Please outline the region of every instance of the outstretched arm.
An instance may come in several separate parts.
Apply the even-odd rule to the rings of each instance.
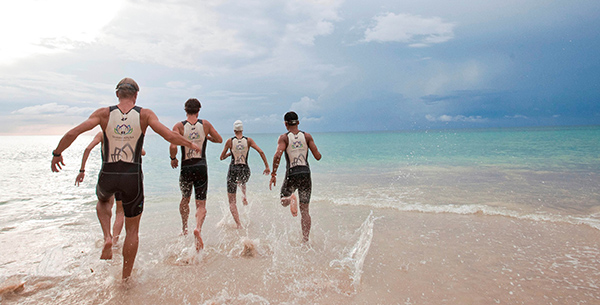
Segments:
[[[279,137],[278,142],[277,149],[273,158],[271,177],[269,185],[270,190],[273,188],[271,187],[276,185],[276,175],[277,171],[281,158],[281,157],[287,146],[287,138],[285,134]]]
[[[75,185],[79,186],[81,182],[83,182],[85,175],[85,166],[90,153],[93,148],[102,141],[103,132],[100,132],[95,135],[93,139],[84,151],[82,158],[81,166],[79,172],[79,173],[76,178]]]
[[[224,148],[220,156],[220,160],[223,160],[230,156],[231,156],[231,152],[228,151],[231,149],[232,142],[231,139],[228,139],[225,144],[224,147]]]
[[[265,166],[265,170],[263,172],[264,175],[269,175],[270,171],[268,162],[266,156],[262,150],[256,143],[253,139],[249,138],[248,139],[248,140],[250,147],[254,148],[260,155],[263,161]]]
[[[102,113],[108,111],[108,108],[100,108],[90,115],[88,119],[70,130],[61,138],[58,145],[54,151],[53,149],[53,157],[51,163],[51,168],[54,173],[60,171],[65,164],[64,164],[62,156],[62,152],[71,145],[80,134],[90,130],[101,123],[101,119]]]
[[[316,160],[318,161],[320,160],[322,156],[317,147],[313,138],[310,134],[306,133],[305,134],[308,146]]]
[[[152,110],[145,108],[142,109],[147,119],[147,124],[157,133],[167,141],[173,144],[185,146],[194,150],[199,151],[201,150],[197,145],[186,139],[180,134],[171,130],[159,121],[158,117],[156,115]]]

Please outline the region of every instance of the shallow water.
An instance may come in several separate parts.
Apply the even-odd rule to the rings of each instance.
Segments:
[[[73,186],[82,151],[92,137],[81,137],[64,154],[67,165],[59,175],[49,172],[50,154],[59,137],[0,137],[0,235],[0,295],[2,304],[340,304],[594,304],[600,300],[600,207],[598,141],[598,128],[560,129],[423,133],[343,134],[313,134],[325,158],[319,162],[311,160],[314,184],[311,211],[313,227],[309,244],[301,244],[300,219],[278,204],[277,191],[268,191],[268,177],[258,175],[262,170],[259,154],[251,153],[252,177],[248,185],[249,206],[238,204],[244,229],[236,230],[227,205],[224,181],[228,162],[209,159],[208,213],[202,233],[206,248],[197,255],[192,237],[180,235],[181,223],[178,208],[177,170],[169,168],[166,142],[150,135],[145,146],[148,153],[144,158],[146,201],[140,229],[140,247],[131,279],[126,283],[121,282],[122,244],[116,244],[112,261],[100,261],[101,233],[95,214],[95,176],[100,165],[98,150],[93,152],[86,169],[88,176],[80,187]],[[271,159],[277,136],[260,135],[253,137]],[[207,156],[217,158],[222,147],[211,145]],[[553,141],[561,142],[553,152],[543,149]]]

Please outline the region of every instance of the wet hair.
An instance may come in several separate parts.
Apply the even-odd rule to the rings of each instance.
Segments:
[[[139,91],[139,87],[137,83],[131,78],[124,78],[117,84],[116,88],[117,94],[118,92],[119,97],[128,98],[132,97]]]
[[[195,98],[191,98],[186,101],[185,106],[184,108],[187,114],[195,114],[199,112],[201,107],[201,104],[199,100]]]

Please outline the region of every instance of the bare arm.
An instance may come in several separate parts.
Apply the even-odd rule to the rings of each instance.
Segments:
[[[287,136],[284,134],[279,137],[278,142],[277,149],[273,158],[271,177],[269,185],[269,188],[271,189],[273,188],[271,187],[276,185],[276,177],[277,169],[278,169],[281,158],[281,157],[287,146]]]
[[[264,175],[269,175],[270,171],[268,162],[266,156],[262,150],[256,143],[253,139],[249,138],[248,137],[249,146],[255,149],[260,155],[265,165],[265,169],[263,172]]]
[[[171,164],[172,168],[177,168],[178,166],[177,151],[177,146],[178,145],[170,144],[169,149],[169,153],[171,161]],[[183,125],[180,121],[174,125],[173,130],[175,132],[180,134],[181,136],[183,133]]]
[[[320,160],[322,156],[317,147],[313,138],[310,134],[306,133],[305,132],[306,139],[310,150],[317,161],[319,161]]]
[[[201,151],[199,147],[190,141],[186,139],[180,134],[171,130],[159,121],[158,117],[156,115],[152,110],[143,107],[142,111],[146,118],[147,125],[151,127],[153,131],[157,133],[167,141],[173,144],[178,145],[185,146],[194,150]]]
[[[212,142],[215,143],[222,143],[222,141],[223,141],[221,136],[210,122],[206,120],[203,120],[202,125],[203,123],[205,134],[207,135],[207,139]]]
[[[94,147],[98,144],[102,142],[102,138],[103,134],[104,133],[100,132],[95,135],[93,139],[90,143],[86,148],[83,153],[81,165],[79,173],[76,178],[75,185],[79,186],[81,182],[83,182],[85,175],[85,166],[90,153]]]
[[[232,142],[231,139],[228,139],[225,144],[224,147],[224,148],[220,156],[220,160],[223,160],[230,156],[231,156],[231,152],[229,152],[227,151],[231,149]]]
[[[108,108],[100,108],[90,115],[88,119],[70,130],[61,138],[58,145],[54,151],[53,149],[53,157],[51,163],[51,168],[53,172],[57,172],[61,170],[64,165],[63,159],[61,153],[72,144],[79,135],[94,128],[95,126],[100,125],[103,112],[107,116]]]

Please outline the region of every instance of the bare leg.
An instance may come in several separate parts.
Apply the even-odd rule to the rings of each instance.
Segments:
[[[238,229],[240,229],[242,228],[241,223],[239,218],[239,214],[237,209],[236,198],[236,194],[234,193],[228,193],[229,205],[230,210],[233,217],[236,223]]]
[[[298,214],[298,202],[297,198],[295,194],[292,194],[290,197],[290,210],[293,217],[296,217]]]
[[[139,238],[138,234],[141,215],[133,217],[129,217],[125,219],[125,223],[126,235],[123,247],[123,279],[127,278],[131,275],[133,267],[137,253],[139,242]]]
[[[112,209],[113,201],[113,197],[107,201],[101,201],[99,198],[96,209],[97,211],[97,216],[99,220],[102,229],[104,240],[104,244],[102,252],[100,259],[112,259],[112,236],[110,231],[111,223]]]
[[[303,242],[307,242],[309,240],[309,236],[311,227],[311,217],[309,213],[309,204],[305,204],[301,203],[300,205],[301,219],[301,223],[303,235]]]
[[[243,205],[248,205],[248,203],[246,193],[246,184],[244,183],[240,183],[239,186],[242,192],[242,197]]]
[[[194,228],[194,233],[196,240],[196,250],[199,251],[204,247],[203,241],[201,237],[201,229],[207,213],[205,205],[206,205],[206,200],[196,200],[196,218],[197,224],[195,230]]]
[[[188,220],[190,212],[189,201],[190,203],[190,197],[183,197],[181,200],[179,208],[182,220],[182,233],[183,235],[187,235],[188,231],[187,232],[188,226]]]
[[[121,201],[116,201],[116,207],[115,220],[113,226],[113,245],[117,243],[124,224],[124,213],[122,203]]]

